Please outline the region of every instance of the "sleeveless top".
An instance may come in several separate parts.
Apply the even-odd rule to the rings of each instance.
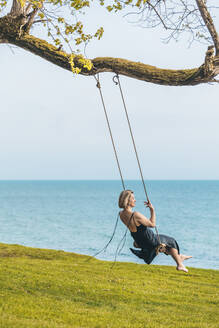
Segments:
[[[141,224],[138,227],[136,224],[134,217],[134,212],[129,220],[131,221],[132,216],[137,230],[136,232],[131,232],[131,235],[140,248],[154,248],[158,246],[159,244],[157,236],[152,230],[150,227],[145,226]]]

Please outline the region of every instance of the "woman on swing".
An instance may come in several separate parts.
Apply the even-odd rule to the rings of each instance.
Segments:
[[[130,190],[125,190],[120,194],[118,203],[119,207],[123,209],[120,213],[120,218],[123,223],[128,227],[134,240],[134,247],[142,249],[140,250],[129,249],[136,255],[141,258],[148,264],[150,264],[159,252],[163,252],[167,255],[171,255],[174,260],[177,264],[176,269],[180,271],[188,272],[188,269],[184,266],[183,261],[193,257],[180,254],[179,248],[178,244],[174,238],[164,235],[159,235],[159,241],[157,235],[149,228],[154,228],[156,225],[156,217],[154,208],[150,201],[144,203],[150,210],[150,219],[147,218],[142,214],[138,212],[133,212],[133,208],[135,207],[136,199],[135,201],[134,193]]]

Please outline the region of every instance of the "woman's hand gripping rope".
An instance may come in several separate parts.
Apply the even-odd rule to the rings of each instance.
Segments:
[[[162,243],[161,243],[157,246],[156,250],[156,254],[161,253],[166,253],[167,251],[166,244]],[[147,206],[150,210],[154,210],[154,208],[149,199],[147,200],[149,201],[145,201],[144,204],[146,207],[147,209]],[[158,233],[157,234],[158,236]]]
[[[149,199],[147,200],[149,201],[144,201],[144,206],[145,204],[146,208],[148,207],[150,209],[154,210],[154,208]]]

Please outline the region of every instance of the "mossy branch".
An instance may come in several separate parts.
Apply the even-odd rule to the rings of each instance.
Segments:
[[[215,76],[213,69],[207,76],[204,63],[201,67],[181,70],[163,69],[149,65],[124,59],[108,57],[99,57],[91,60],[93,67],[90,71],[87,69],[83,68],[76,55],[74,59],[75,66],[80,68],[81,70],[80,74],[87,76],[102,72],[113,72],[133,78],[156,84],[173,86],[188,85],[195,85],[208,82]],[[72,71],[69,62],[70,55],[62,51],[57,51],[57,48],[43,40],[34,37],[29,35],[26,35],[21,38],[14,40],[13,44],[14,44],[35,54],[67,70]]]
[[[80,74],[83,75],[90,76],[102,72],[113,72],[133,78],[156,84],[171,86],[196,85],[202,83],[206,83],[213,80],[214,77],[218,74],[219,66],[219,57],[214,57],[212,60],[212,66],[211,70],[205,70],[205,64],[199,67],[190,69],[181,69],[177,70],[167,69],[163,69],[141,63],[119,58],[105,57],[99,57],[91,60],[93,67],[89,71],[81,62],[80,57],[74,56],[74,66],[81,69]],[[24,31],[21,34],[21,23],[22,17],[17,17],[15,19],[9,15],[0,19],[0,39],[6,40],[10,43],[33,53],[66,70],[72,71],[72,68],[69,61],[70,61],[71,54],[61,51],[56,47],[43,40],[30,35]]]

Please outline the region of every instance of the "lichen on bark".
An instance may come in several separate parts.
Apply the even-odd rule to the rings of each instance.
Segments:
[[[219,65],[219,57],[210,57],[211,61],[209,67],[209,62],[205,58],[205,63],[199,67],[190,69],[180,69],[176,70],[172,69],[164,69],[138,62],[131,61],[126,59],[107,57],[98,57],[91,60],[93,67],[89,70],[83,63],[80,56],[75,55],[73,59],[74,63],[74,67],[80,68],[80,74],[88,76],[103,72],[113,72],[140,80],[161,85],[174,86],[195,85],[212,81],[213,77],[218,73]],[[23,29],[26,17],[24,15],[14,16],[10,14],[0,18],[0,41],[3,40],[33,53],[34,54],[39,56],[71,72],[72,68],[70,64],[71,55],[63,51],[46,41],[29,34],[27,30]]]

